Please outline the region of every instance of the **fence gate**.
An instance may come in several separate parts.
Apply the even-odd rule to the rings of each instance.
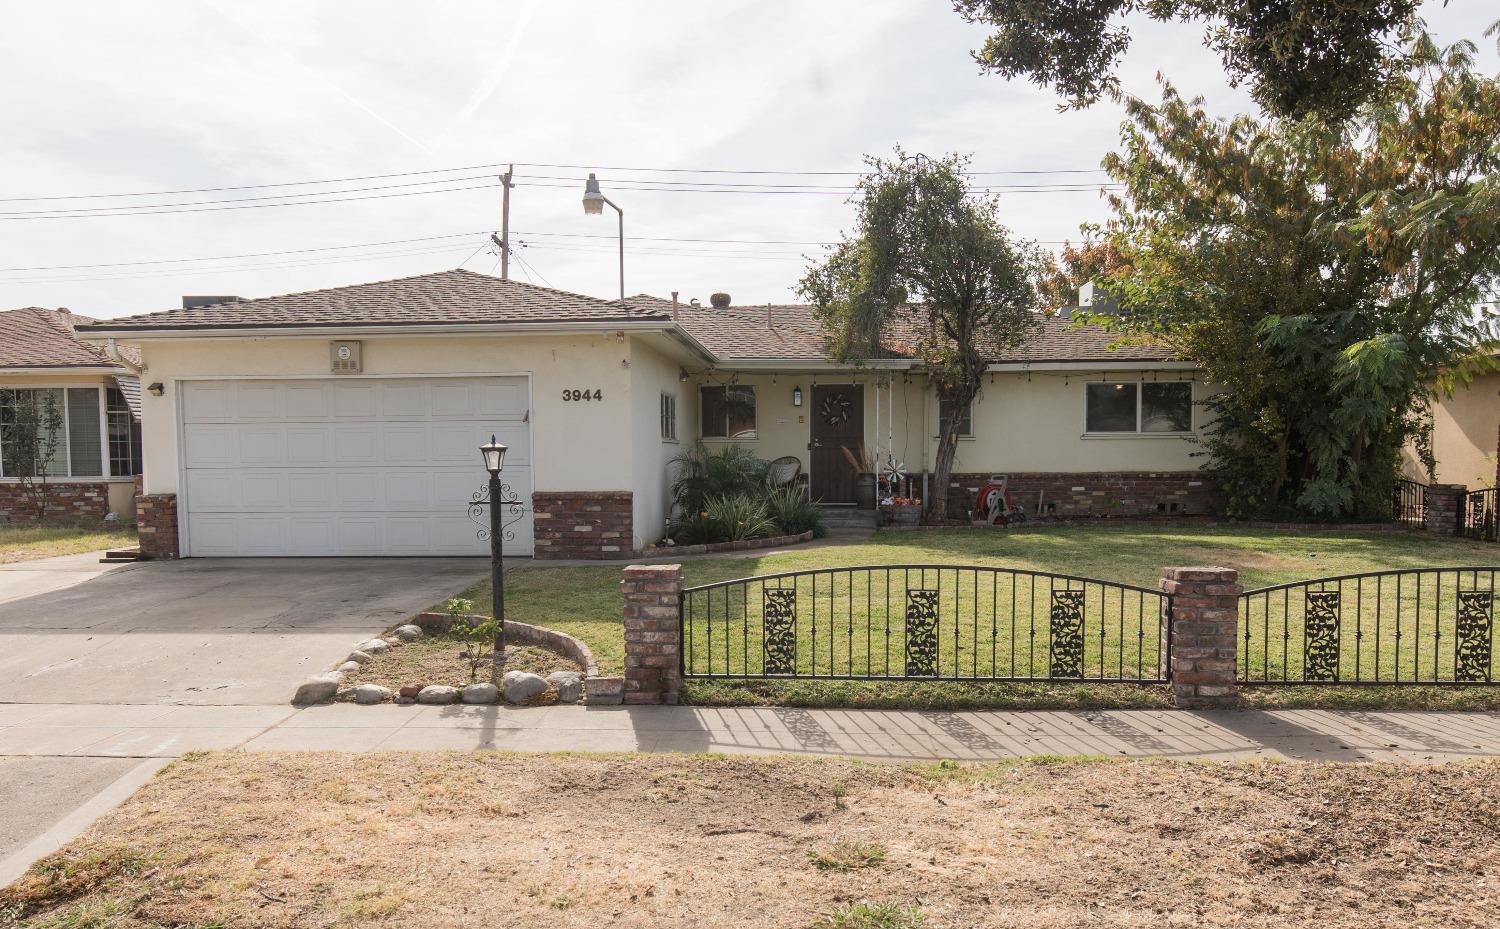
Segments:
[[[765,575],[685,588],[680,600],[681,672],[685,679],[822,679],[1164,683],[1169,679],[1169,636],[1162,619],[1171,597],[1149,589],[1088,578],[996,568],[942,565],[899,565],[838,568]]]
[[[1419,569],[1329,577],[1247,591],[1241,596],[1239,614],[1241,643],[1237,676],[1241,684],[1379,684],[1478,685],[1500,683],[1495,642],[1497,611],[1496,578],[1500,566]]]

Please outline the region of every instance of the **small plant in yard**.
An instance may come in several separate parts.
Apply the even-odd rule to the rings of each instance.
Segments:
[[[485,619],[473,615],[473,601],[461,598],[451,598],[445,606],[450,620],[449,635],[463,643],[463,649],[459,656],[469,664],[471,684],[477,682],[479,669],[484,662],[495,658],[495,641],[500,629],[500,623],[493,618]]]
[[[769,490],[766,497],[766,506],[769,517],[783,534],[794,535],[811,530],[817,538],[826,535],[822,512],[817,505],[806,498],[799,487],[783,487]]]
[[[848,787],[843,781],[836,781],[831,785],[830,792],[834,801],[835,807],[840,809],[844,808],[846,799],[848,794]]]
[[[809,852],[809,858],[815,867],[824,871],[847,871],[875,867],[884,861],[887,853],[885,848],[877,843],[864,843],[841,840],[826,852]]]
[[[920,929],[925,923],[925,915],[919,907],[889,903],[875,903],[865,902],[840,909],[824,917],[814,924],[815,929]]]

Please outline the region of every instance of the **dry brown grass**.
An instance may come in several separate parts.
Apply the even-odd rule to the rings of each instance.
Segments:
[[[770,927],[843,926],[914,925],[916,906],[929,927],[1229,926],[1266,927],[1491,927],[1500,902],[1500,764],[1418,766],[1034,761],[1015,764],[902,768],[808,759],[730,759],[701,756],[525,756],[492,754],[228,754],[192,756],[173,765],[95,828],[0,895],[0,910],[26,926],[363,926]],[[839,845],[880,847],[884,857],[855,869],[819,868],[813,858]]]
[[[438,684],[462,687],[471,682],[469,663],[458,656],[464,647],[460,641],[444,636],[434,636],[397,646],[375,657],[358,671],[345,674],[344,687],[373,682],[397,691],[401,686]],[[518,670],[545,675],[558,670],[583,671],[577,662],[563,655],[535,646],[509,645],[506,649],[504,667],[496,670],[492,662],[486,661],[480,666],[479,681],[496,682],[505,671]]]

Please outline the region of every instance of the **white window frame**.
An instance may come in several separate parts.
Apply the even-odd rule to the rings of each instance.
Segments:
[[[6,384],[0,383],[0,389],[15,390],[60,390],[62,394],[62,440],[60,444],[59,455],[65,466],[64,470],[47,474],[46,479],[93,480],[103,481],[124,480],[128,478],[113,478],[107,473],[109,469],[109,454],[106,413],[107,399],[106,388],[101,382],[87,383],[68,382],[57,384],[30,384],[26,383]],[[67,392],[75,389],[94,389],[98,395],[101,468],[106,474],[72,474],[70,423],[70,409]],[[21,479],[5,475],[3,449],[0,449],[0,483],[16,483]]]
[[[958,435],[959,439],[963,440],[975,438],[974,423],[974,410],[975,400],[971,400],[968,406],[969,427],[967,431],[960,431]],[[941,410],[942,402],[941,398],[934,396],[936,411],[934,421],[940,432],[932,437],[935,439],[941,439]]]
[[[663,442],[675,444],[679,442],[678,429],[677,398],[675,394],[664,391],[660,395],[660,417],[661,437]]]
[[[755,384],[705,384],[699,386],[699,437],[702,441],[713,442],[725,442],[738,443],[759,441],[759,394]],[[704,406],[702,392],[708,389],[718,389],[726,391],[731,388],[744,389],[750,390],[755,399],[754,410],[753,434],[749,436],[709,436],[703,435],[703,412]],[[728,433],[728,424],[726,416],[725,432]]]
[[[1137,377],[1133,379],[1127,378],[1109,378],[1097,381],[1086,381],[1082,393],[1083,438],[1091,439],[1140,438],[1181,438],[1196,435],[1197,429],[1195,381],[1161,380],[1149,380]],[[1148,432],[1142,430],[1144,386],[1150,384],[1169,384],[1174,383],[1187,384],[1189,393],[1189,429],[1185,431],[1163,432]],[[1090,385],[1134,384],[1136,388],[1135,407],[1135,429],[1130,431],[1090,431],[1088,427],[1088,397]]]

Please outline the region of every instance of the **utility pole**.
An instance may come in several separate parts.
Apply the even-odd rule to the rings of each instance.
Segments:
[[[507,171],[501,178],[504,190],[503,195],[501,243],[501,258],[502,280],[509,280],[509,230],[510,194],[512,186],[513,164],[509,164]]]

